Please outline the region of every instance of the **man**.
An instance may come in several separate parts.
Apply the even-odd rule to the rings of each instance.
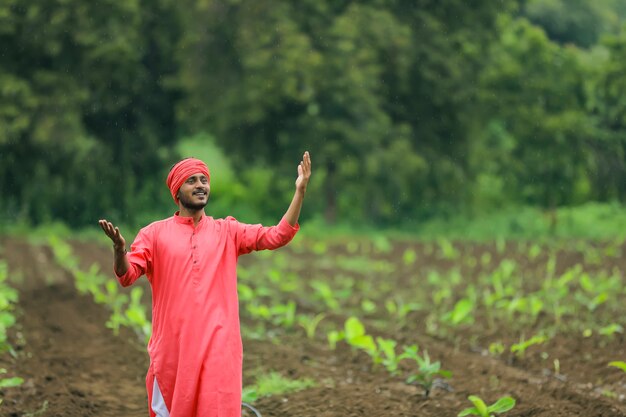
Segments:
[[[210,177],[208,168],[202,161],[192,158],[184,159],[172,167],[166,182],[179,209],[172,217],[155,222],[140,230],[131,247],[131,251],[127,253],[125,240],[117,227],[106,220],[99,220],[100,227],[114,243],[114,272],[123,286],[131,286],[142,274],[146,275],[152,287],[153,329],[148,348],[150,363],[146,380],[150,417],[241,417],[242,359],[242,345],[240,333],[236,276],[237,256],[256,250],[275,249],[288,243],[299,229],[298,220],[311,171],[310,153],[305,152],[299,165],[293,198],[284,216],[276,226],[266,227],[241,223],[231,217],[216,220],[204,214],[210,191]]]

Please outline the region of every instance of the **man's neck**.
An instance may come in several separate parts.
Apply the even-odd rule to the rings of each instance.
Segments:
[[[181,206],[179,208],[179,216],[182,217],[192,217],[194,221],[194,226],[196,226],[205,214],[204,209],[196,210],[191,210]]]

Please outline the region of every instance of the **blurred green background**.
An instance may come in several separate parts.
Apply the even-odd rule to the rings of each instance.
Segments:
[[[311,152],[314,170],[301,220],[313,230],[350,228],[393,229],[424,235],[443,233],[451,227],[461,235],[514,235],[624,233],[626,225],[626,2],[619,0],[377,0],[365,1],[319,0],[101,0],[1,0],[0,13],[0,227],[31,226],[61,222],[73,228],[93,227],[100,217],[135,228],[171,214],[176,210],[164,182],[168,169],[183,156],[205,158],[212,172],[212,195],[206,212],[216,217],[233,215],[246,222],[277,222],[292,196],[297,165],[305,149]]]

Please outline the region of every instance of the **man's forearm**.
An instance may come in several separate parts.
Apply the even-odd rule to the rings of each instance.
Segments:
[[[126,253],[126,248],[118,248],[114,247],[114,269],[115,273],[119,276],[123,276],[127,272],[130,267],[130,264],[127,258]]]
[[[284,216],[285,220],[292,226],[295,226],[298,222],[299,216],[303,202],[305,191],[300,189],[296,189],[295,193],[289,206]]]

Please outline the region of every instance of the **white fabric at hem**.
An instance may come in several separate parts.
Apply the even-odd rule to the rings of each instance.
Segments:
[[[157,417],[169,417],[170,415],[169,411],[166,406],[165,402],[158,385],[156,377],[154,377],[151,408],[155,412]]]

